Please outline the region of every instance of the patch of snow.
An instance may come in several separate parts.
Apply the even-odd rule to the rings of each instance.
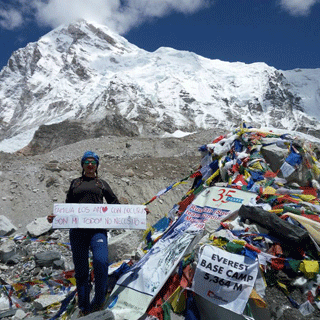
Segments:
[[[180,130],[178,130],[171,134],[169,133],[162,134],[164,135],[161,137],[166,138],[172,137],[177,138],[181,138],[189,135],[192,134],[197,133],[195,132],[184,132]]]
[[[21,149],[30,143],[33,137],[36,130],[37,129],[31,129],[26,131],[11,138],[0,141],[0,150],[4,152],[11,153],[13,153]]]

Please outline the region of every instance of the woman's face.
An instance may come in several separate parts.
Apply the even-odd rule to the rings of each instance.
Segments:
[[[84,175],[90,177],[95,177],[97,168],[97,163],[95,159],[90,157],[85,160],[83,165]]]

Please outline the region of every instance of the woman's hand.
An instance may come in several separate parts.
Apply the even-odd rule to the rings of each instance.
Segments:
[[[54,218],[57,216],[55,215],[48,215],[47,217],[47,221],[50,223],[52,223]]]

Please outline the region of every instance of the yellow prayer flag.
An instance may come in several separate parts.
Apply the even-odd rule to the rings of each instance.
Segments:
[[[218,176],[220,173],[220,169],[217,169],[216,172],[215,172],[207,179],[205,183],[207,184],[205,185],[210,185],[210,184],[214,178]]]
[[[74,278],[70,278],[68,279],[74,287],[75,285],[76,287],[76,279]]]
[[[303,272],[307,278],[312,278],[316,275],[315,274],[319,273],[319,262],[315,260],[303,260],[300,265],[299,270]]]
[[[282,290],[283,290],[286,295],[289,295],[289,292],[286,285],[278,281],[277,282],[277,283]]]
[[[316,199],[316,197],[312,195],[304,194],[299,194],[295,195],[297,196],[304,201],[310,202],[311,201],[315,199]]]
[[[315,165],[313,165],[312,168],[312,170],[317,177],[320,175],[320,169]]]
[[[263,190],[263,194],[266,195],[274,195],[276,193],[276,189],[270,186],[268,186]]]
[[[186,301],[185,296],[183,292],[183,289],[180,285],[170,297],[168,301],[169,301],[171,305],[174,312],[179,314],[183,312],[185,309],[186,305]]]
[[[229,242],[220,238],[217,238],[213,240],[213,245],[217,247],[221,247],[220,248],[227,244]]]
[[[272,209],[274,210],[270,210],[267,212],[278,214],[282,213],[284,210],[282,209]]]
[[[239,239],[234,239],[233,242],[237,244],[245,246],[247,242],[244,240],[239,240],[241,239],[237,240]]]
[[[244,172],[244,179],[247,180],[251,177],[250,173],[246,170]]]
[[[251,165],[249,166],[252,167],[254,169],[262,171],[263,169],[263,168],[260,163],[261,162],[256,161],[258,162],[255,162]]]
[[[253,300],[256,305],[257,306],[261,308],[266,308],[267,306],[266,302],[262,299],[262,297],[254,290],[256,289],[252,289],[252,291],[249,298]]]

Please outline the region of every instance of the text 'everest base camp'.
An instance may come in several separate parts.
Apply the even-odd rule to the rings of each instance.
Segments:
[[[157,173],[149,164],[167,148],[178,173],[181,158],[195,158],[191,150],[184,150],[175,158],[175,142],[170,138],[174,132],[187,132],[191,142],[194,133],[220,127],[222,134],[216,134],[198,146],[199,162],[190,172],[171,183],[161,179],[163,187],[146,202],[133,205],[123,200],[120,204],[93,206],[57,202],[64,197],[52,193],[50,207],[42,206],[57,215],[52,226],[44,216],[26,225],[27,235],[16,234],[17,229],[5,215],[0,215],[0,268],[1,274],[0,319],[77,319],[79,314],[75,275],[67,229],[96,227],[108,229],[109,253],[108,290],[103,308],[82,317],[86,319],[145,320],[166,320],[249,319],[254,320],[320,319],[320,276],[319,271],[320,233],[320,146],[318,122],[302,110],[310,110],[318,99],[316,95],[304,100],[295,95],[297,88],[303,89],[307,78],[318,78],[318,73],[298,70],[283,72],[259,63],[249,65],[210,60],[190,53],[163,47],[152,53],[139,49],[105,27],[80,21],[66,27],[62,26],[23,49],[16,51],[0,74],[0,150],[1,167],[0,182],[6,183],[3,173],[12,159],[42,162],[40,156],[56,152],[56,158],[48,162],[46,169],[55,174],[48,178],[37,168],[39,180],[50,191],[70,178],[76,171],[71,159],[81,151],[80,143],[106,138],[103,157],[111,167],[98,167],[104,174],[116,169],[120,162],[133,159],[129,166],[139,168],[138,155],[132,154],[135,142],[144,157],[142,178],[149,178],[146,189],[153,190],[152,179]],[[14,197],[20,189],[19,181],[11,180],[7,186],[13,197],[1,196],[2,212],[15,200],[30,219],[30,212],[40,214],[35,208],[49,199],[35,187],[27,196],[36,198],[33,212],[24,202],[22,206]],[[150,223],[153,209],[147,218],[144,210],[174,193],[181,188],[184,196],[175,199],[168,209]],[[126,187],[141,192],[142,179],[132,186],[129,178],[120,178],[115,188]],[[26,180],[35,169],[35,165],[27,172],[19,171],[26,188],[30,186]],[[118,149],[110,147],[115,136],[126,146]],[[70,170],[62,169],[57,158],[71,165]],[[156,138],[158,149],[147,150],[153,142],[151,136]],[[91,268],[90,277],[94,286],[94,273]],[[275,129],[260,129],[267,124]],[[92,268],[92,255],[88,259]],[[294,132],[287,127],[300,129]]]

